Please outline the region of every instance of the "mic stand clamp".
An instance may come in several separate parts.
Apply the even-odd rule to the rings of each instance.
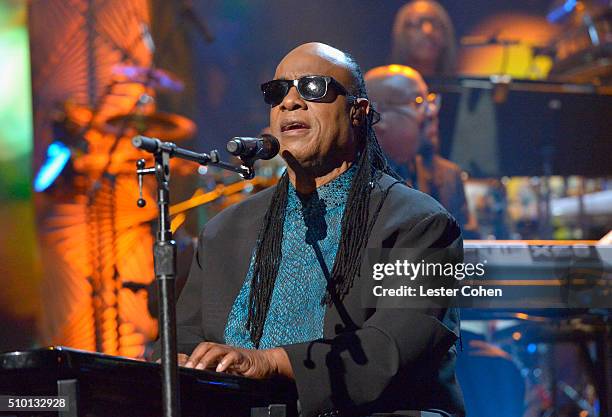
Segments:
[[[242,161],[242,165],[240,167],[236,167],[220,160],[219,153],[217,150],[212,150],[210,153],[210,160],[209,164],[223,168],[239,174],[243,179],[248,180],[253,179],[255,175],[255,171],[253,167],[256,159],[248,159],[238,158]]]
[[[243,160],[243,165],[237,167],[220,160],[219,153],[215,150],[211,151],[209,155],[205,153],[198,153],[177,147],[173,142],[163,142],[158,139],[136,136],[132,141],[134,146],[153,154],[155,162],[154,167],[146,167],[145,159],[140,159],[136,162],[139,191],[138,208],[147,205],[142,193],[143,177],[147,175],[155,175],[157,182],[158,227],[155,244],[153,249],[155,277],[158,284],[159,304],[159,327],[161,350],[163,417],[180,417],[180,404],[178,379],[175,291],[176,261],[176,243],[173,239],[169,212],[170,198],[170,169],[169,162],[171,157],[177,157],[197,162],[202,165],[213,165],[239,174],[245,179],[252,179],[255,173],[253,168],[254,160]]]

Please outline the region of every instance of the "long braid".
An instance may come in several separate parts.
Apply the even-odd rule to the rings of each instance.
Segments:
[[[258,348],[263,332],[265,321],[272,297],[272,293],[282,258],[283,222],[288,196],[288,187],[289,181],[287,172],[284,172],[277,185],[258,237],[255,255],[255,261],[249,297],[249,308],[246,328],[250,330],[252,343]]]
[[[371,166],[369,162],[369,154],[368,147],[365,147],[360,159],[358,168],[350,190],[341,224],[341,236],[336,257],[331,274],[331,281],[324,300],[330,306],[332,301],[331,291],[341,298],[347,293],[352,283],[351,278],[355,276],[359,254],[366,238],[365,233],[367,229],[370,194]]]
[[[334,291],[336,296],[341,299],[348,293],[361,267],[362,251],[366,246],[370,233],[377,218],[386,194],[386,192],[375,212],[370,218],[369,208],[371,193],[374,187],[374,181],[386,173],[397,179],[401,179],[390,167],[376,137],[373,126],[379,119],[378,113],[373,109],[368,116],[365,128],[367,140],[359,162],[359,167],[350,190],[342,222],[341,237],[338,250],[332,271],[332,280],[331,285],[323,300],[327,305],[331,305],[333,299],[331,291]]]
[[[327,291],[322,301],[330,306],[332,302],[332,292],[340,300],[348,293],[361,266],[361,253],[366,244],[387,192],[371,217],[369,211],[370,198],[375,182],[385,173],[399,180],[402,178],[391,168],[377,139],[373,126],[381,117],[372,107],[356,136],[362,149],[357,162],[358,166],[349,193],[341,224],[341,236]],[[264,219],[263,226],[259,233],[255,255],[255,263],[249,297],[249,311],[246,325],[253,343],[258,348],[262,337],[265,323],[282,257],[283,230],[289,183],[286,171],[279,181]],[[357,97],[368,98],[362,73],[356,61],[347,54],[347,63],[355,82],[350,93]]]

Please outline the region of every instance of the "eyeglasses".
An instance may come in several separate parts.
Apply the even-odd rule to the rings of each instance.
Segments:
[[[441,101],[441,96],[434,93],[430,93],[426,96],[416,96],[413,100],[403,104],[388,103],[382,102],[375,102],[374,105],[377,111],[381,113],[387,113],[392,112],[404,115],[412,115],[416,112],[425,111],[429,109],[439,108]]]
[[[417,106],[424,107],[434,105],[438,108],[441,103],[441,96],[435,93],[430,93],[425,97],[421,96],[417,96],[414,101],[415,102]]]
[[[337,81],[333,78],[329,76],[310,75],[293,80],[276,79],[265,83],[260,86],[266,103],[274,107],[280,104],[288,93],[291,87],[295,86],[299,94],[304,100],[311,101],[322,101],[327,95],[329,86],[332,86],[337,93],[341,95],[345,95],[349,100],[355,100],[356,97],[349,95],[347,90]]]
[[[419,18],[415,20],[406,20],[404,24],[408,28],[413,29],[417,29],[422,30],[425,25],[428,24],[434,29],[440,31],[444,31],[444,24],[439,18],[431,17],[424,17]]]

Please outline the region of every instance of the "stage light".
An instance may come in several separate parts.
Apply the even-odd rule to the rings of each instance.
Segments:
[[[567,0],[561,5],[551,10],[547,16],[547,20],[552,23],[558,23],[566,17],[573,12],[577,5],[577,0]]]
[[[59,141],[54,141],[48,146],[46,159],[36,176],[34,183],[34,190],[37,192],[41,192],[47,189],[57,178],[63,170],[70,159],[71,155],[71,151],[66,145]]]

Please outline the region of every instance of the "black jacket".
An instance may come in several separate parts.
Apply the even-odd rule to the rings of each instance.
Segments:
[[[454,372],[456,353],[455,343],[458,336],[458,317],[455,309],[385,309],[363,308],[360,291],[361,284],[359,276],[340,306],[335,305],[327,309],[324,326],[324,340],[285,346],[294,371],[303,416],[333,415],[335,409],[348,414],[363,415],[374,412],[438,409],[463,416],[463,399]],[[201,235],[188,280],[177,303],[178,351],[189,354],[202,341],[223,343],[225,327],[230,310],[246,276],[257,235],[273,193],[271,187],[225,210],[209,221]],[[372,194],[370,212],[374,211],[387,188],[391,187],[369,238],[368,247],[395,248],[462,247],[460,230],[455,220],[432,198],[397,182],[385,174],[376,184]],[[347,315],[356,326],[357,330],[348,330]]]

